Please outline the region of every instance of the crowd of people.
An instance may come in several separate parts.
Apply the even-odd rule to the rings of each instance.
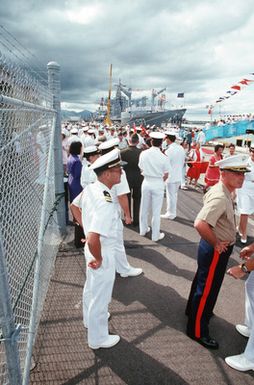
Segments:
[[[202,129],[194,142],[186,135],[184,140],[179,135],[179,130],[170,128],[161,129],[157,127],[115,127],[84,123],[74,127],[66,125],[62,129],[62,142],[64,171],[68,180],[69,203],[75,224],[84,231],[78,235],[85,252],[87,271],[83,295],[83,315],[84,325],[88,330],[88,344],[92,349],[109,348],[118,343],[121,338],[117,335],[110,335],[108,329],[108,306],[111,299],[116,272],[123,278],[141,275],[143,269],[129,265],[124,247],[122,218],[126,224],[138,227],[140,236],[144,236],[151,231],[151,239],[157,243],[166,236],[160,229],[161,219],[174,220],[177,215],[178,190],[194,183],[192,187],[197,188],[205,157],[202,147],[206,142]],[[235,154],[235,146],[231,144],[227,155],[223,157],[224,145],[217,144],[209,160],[205,175],[204,204],[193,225],[201,237],[197,258],[198,267],[191,288],[185,312],[188,318],[187,327],[187,335],[205,347],[211,349],[219,349],[219,344],[209,333],[209,322],[213,315],[213,311],[236,239],[236,229],[239,233],[243,244],[247,242],[247,228],[248,216],[254,213],[254,147],[250,147],[250,155]],[[242,335],[250,336],[245,352],[241,355],[226,358],[227,364],[239,370],[254,369],[254,318],[253,271],[246,282],[246,323],[235,326]],[[241,250],[241,256],[245,262],[228,270],[229,274],[236,278],[240,278],[254,269],[254,263],[251,256],[254,252],[254,244]],[[235,205],[241,216],[237,230],[235,219]],[[161,214],[165,192],[166,194],[166,213]]]

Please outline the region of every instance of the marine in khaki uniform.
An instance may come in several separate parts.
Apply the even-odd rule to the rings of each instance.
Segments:
[[[244,174],[247,170],[247,159],[246,155],[237,155],[217,162],[216,165],[220,167],[221,176],[219,183],[211,188],[204,198],[204,204],[195,221],[194,225],[201,237],[199,245],[197,258],[198,266],[196,274],[191,289],[186,309],[186,315],[188,315],[187,330],[187,335],[207,348],[218,349],[219,345],[217,341],[209,336],[209,323],[221,287],[229,257],[232,253],[236,232],[233,203],[231,195],[236,189],[242,186],[244,179]]]

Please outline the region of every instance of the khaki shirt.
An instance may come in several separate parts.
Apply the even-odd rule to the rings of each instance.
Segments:
[[[236,240],[236,229],[234,212],[233,203],[230,193],[226,187],[224,186],[222,182],[219,182],[209,190],[206,194],[204,198],[204,205],[203,207],[197,216],[197,219],[202,220],[208,223],[212,228],[217,238],[221,241],[228,241],[232,244],[234,244]]]

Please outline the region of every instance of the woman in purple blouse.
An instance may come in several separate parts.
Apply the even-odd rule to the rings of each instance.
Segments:
[[[72,142],[70,146],[69,151],[70,155],[69,155],[67,163],[68,181],[69,192],[70,200],[70,204],[73,200],[83,189],[80,183],[80,181],[82,165],[80,158],[80,157],[82,150],[82,143],[80,142]]]

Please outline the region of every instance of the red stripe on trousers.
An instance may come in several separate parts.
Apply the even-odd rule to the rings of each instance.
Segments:
[[[219,258],[219,252],[216,250],[214,250],[213,259],[211,264],[209,270],[205,286],[204,291],[199,304],[195,322],[195,337],[200,339],[201,335],[201,329],[200,324],[204,308],[206,304],[207,298],[210,293],[211,288],[213,281],[215,271]]]

